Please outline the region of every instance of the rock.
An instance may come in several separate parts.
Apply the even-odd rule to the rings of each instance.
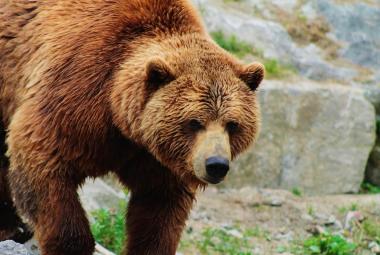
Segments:
[[[262,249],[258,247],[255,247],[252,251],[253,254],[261,255],[262,253]]]
[[[40,255],[40,253],[37,242],[33,237],[32,239],[25,243],[24,245],[18,244],[12,241],[6,241],[8,242],[12,242],[16,244],[17,246],[15,247],[21,247],[28,253],[20,253],[20,255]],[[96,243],[95,247],[95,251],[93,255],[115,255],[114,253],[109,251],[98,243]],[[2,253],[1,245],[1,241],[0,244],[0,255],[7,255],[9,254],[7,253]],[[18,255],[18,253],[9,253],[10,254],[14,255]]]
[[[31,255],[23,245],[10,240],[6,241],[0,242],[0,255]]]
[[[97,210],[101,208],[106,209],[113,209],[118,207],[121,200],[126,200],[127,196],[119,190],[115,189],[108,185],[102,180],[98,178],[94,180],[87,180],[83,187],[79,191],[80,198],[83,206],[88,213]]]
[[[25,243],[24,244],[25,247],[31,255],[40,255],[40,254],[37,241],[33,238],[31,239]]]
[[[329,216],[327,220],[324,224],[326,226],[328,226],[335,225],[337,221],[335,217],[336,216],[330,215],[332,216]]]
[[[284,202],[283,199],[276,197],[272,197],[268,199],[265,199],[263,203],[265,205],[273,206],[274,207],[278,207],[282,206],[283,202]]]
[[[317,225],[312,225],[314,226],[310,226],[305,230],[308,232],[312,234],[312,235],[316,235],[325,234],[328,232],[321,226]]]
[[[242,233],[239,230],[235,229],[226,229],[225,231],[227,234],[240,239],[244,237]]]
[[[325,194],[358,192],[363,179],[368,157],[375,141],[375,109],[364,97],[361,89],[331,84],[320,85],[307,81],[288,82],[276,81],[264,81],[259,93],[262,113],[262,131],[256,144],[234,162],[232,169],[223,185],[231,187],[253,186],[273,188],[282,188],[291,189],[296,187],[302,190],[307,194]]]
[[[301,47],[295,43],[289,35],[286,29],[278,22],[271,20],[267,20],[254,16],[252,10],[249,14],[242,10],[250,10],[258,7],[261,15],[266,16],[274,16],[270,14],[266,14],[268,8],[266,6],[265,1],[258,1],[252,0],[244,3],[243,7],[235,9],[230,5],[223,4],[223,1],[213,0],[193,0],[199,8],[205,21],[206,26],[209,31],[222,31],[227,35],[235,35],[240,39],[250,44],[255,48],[262,52],[264,57],[270,59],[277,59],[280,63],[292,66],[299,70],[302,76],[317,80],[331,79],[345,81],[350,81],[357,76],[357,71],[351,68],[330,63],[324,59],[319,48],[312,44],[305,47]],[[295,6],[291,1],[277,1],[272,4],[289,11],[286,6]]]
[[[380,245],[376,242],[373,241],[369,243],[368,247],[371,251],[372,252],[376,254],[380,254]]]
[[[304,214],[301,215],[301,219],[305,220],[306,221],[311,222],[315,219],[309,214],[304,213]]]
[[[344,225],[344,229],[351,230],[355,223],[359,223],[363,221],[364,219],[364,218],[363,214],[359,211],[349,211],[346,216],[345,219]]]
[[[293,239],[293,232],[291,231],[287,232],[282,232],[274,234],[273,239],[276,240],[283,240],[287,242],[291,242]]]
[[[96,244],[95,248],[95,252],[94,255],[115,255],[115,253],[109,251],[105,248],[99,244]]]
[[[353,1],[344,3],[330,0],[315,1],[277,0],[272,1],[260,0],[230,1],[214,0],[193,0],[199,8],[205,20],[206,26],[210,31],[220,30],[228,34],[233,34],[251,44],[257,49],[262,50],[265,57],[278,59],[282,63],[291,65],[298,69],[302,76],[317,80],[331,79],[352,83],[354,76],[365,82],[375,84],[380,81],[380,36],[378,32],[378,25],[380,21],[380,4],[375,1],[367,2]],[[311,39],[305,43],[299,43],[296,36],[292,38],[285,27],[290,22],[295,22],[288,18],[278,18],[282,14],[299,15],[299,23],[322,20],[326,28],[318,36],[331,39],[331,44],[336,45],[337,49],[332,55],[324,44],[317,46],[312,44],[320,38]],[[301,28],[301,26],[292,26],[292,30]]]
[[[380,5],[378,4],[371,5],[367,3],[354,1],[351,3],[341,4],[328,0],[322,0],[320,1],[315,1],[315,7],[319,14],[326,18],[332,29],[332,33],[336,36],[337,39],[343,42],[343,46],[340,52],[340,56],[349,60],[358,65],[370,68],[375,73],[375,77],[379,76],[376,80],[380,82],[380,55],[380,35],[379,31],[380,17]]]

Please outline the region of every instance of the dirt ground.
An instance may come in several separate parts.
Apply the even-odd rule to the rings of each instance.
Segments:
[[[245,188],[238,190],[220,190],[211,187],[200,193],[187,225],[183,240],[192,240],[201,236],[205,228],[227,228],[231,229],[238,228],[231,233],[238,236],[246,229],[254,229],[257,233],[252,246],[252,254],[270,255],[275,254],[293,254],[279,251],[279,247],[287,247],[291,244],[305,239],[319,231],[328,231],[334,233],[349,233],[351,228],[349,223],[351,214],[355,212],[360,221],[368,218],[376,222],[380,222],[380,195],[339,195],[317,196],[305,196],[282,190],[276,190]],[[202,254],[192,245],[185,245],[179,250],[184,254]],[[374,253],[362,251],[359,255]]]

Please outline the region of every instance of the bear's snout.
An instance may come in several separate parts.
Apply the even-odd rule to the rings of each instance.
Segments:
[[[231,158],[231,153],[230,149],[229,136],[223,127],[223,126],[217,123],[212,123],[206,127],[203,131],[198,134],[194,147],[194,151],[192,155],[192,162],[194,173],[199,179],[207,183],[216,184],[224,180],[230,168],[229,165]]]
[[[205,166],[207,175],[206,178],[209,182],[214,184],[218,183],[222,180],[223,180],[229,170],[229,160],[223,157],[218,156],[214,156],[206,159]]]

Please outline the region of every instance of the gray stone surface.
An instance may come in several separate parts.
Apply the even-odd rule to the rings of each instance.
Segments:
[[[296,44],[289,35],[286,30],[280,23],[260,18],[253,15],[253,6],[260,8],[260,12],[265,8],[265,4],[247,2],[247,9],[251,8],[251,13],[232,8],[230,5],[226,5],[222,0],[193,0],[200,9],[205,22],[206,26],[209,31],[222,31],[228,35],[236,35],[238,38],[247,42],[257,49],[262,50],[265,58],[273,58],[278,60],[284,64],[289,64],[297,68],[302,76],[317,80],[333,79],[335,80],[350,81],[357,75],[357,71],[350,68],[333,65],[321,57],[321,50],[312,44],[305,47]]]
[[[25,243],[24,244],[25,248],[27,249],[30,255],[40,255],[40,253],[37,241],[33,238],[31,239]]]
[[[0,255],[31,255],[24,246],[13,241],[10,240],[6,241],[0,242]]]
[[[317,80],[331,79],[350,83],[358,74],[359,66],[369,69],[373,73],[367,73],[368,77],[362,78],[367,82],[376,83],[380,81],[380,35],[379,31],[380,17],[380,2],[374,0],[372,4],[361,1],[351,1],[346,3],[328,0],[314,1],[310,0],[304,1],[289,0],[283,1],[247,0],[236,2],[228,2],[221,0],[193,0],[202,12],[206,26],[211,31],[221,30],[227,34],[233,34],[263,51],[265,57],[274,58],[285,64],[290,64],[297,68],[302,76]],[[339,61],[332,62],[324,57],[324,49],[311,44],[307,45],[299,45],[291,38],[279,20],[277,12],[273,12],[273,7],[294,15],[303,15],[307,20],[322,19],[326,21],[331,31],[326,35],[341,47],[338,53]]]
[[[323,194],[357,192],[364,177],[365,169],[369,154],[375,142],[375,108],[364,98],[362,90],[339,85],[330,84],[322,85],[313,83],[309,81],[291,82],[287,83],[279,81],[265,81],[259,92],[263,117],[262,131],[256,145],[236,161],[224,185],[238,187],[246,185],[254,186],[291,189],[296,187],[308,194]]]
[[[329,0],[322,0],[318,1],[314,1],[316,8],[320,14],[325,17],[332,28],[332,32],[334,33],[338,40],[345,42],[340,52],[341,56],[350,60],[359,65],[371,68],[378,76],[380,72],[380,17],[380,2],[370,5],[359,1],[349,4],[339,4]]]
[[[24,244],[19,244],[15,242],[10,240],[2,242],[0,242],[0,255],[41,255],[36,239],[32,239],[23,245]],[[102,246],[98,244],[96,244],[95,249],[95,253],[94,251],[93,255],[115,255],[115,253],[109,251]]]
[[[98,178],[94,180],[88,179],[83,187],[78,191],[83,206],[87,212],[91,212],[97,210],[101,208],[106,209],[110,209],[118,207],[120,200],[127,199],[126,195],[122,191],[115,189],[108,185],[107,185],[102,179]]]

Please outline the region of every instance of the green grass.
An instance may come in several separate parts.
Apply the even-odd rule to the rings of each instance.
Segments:
[[[263,57],[263,52],[260,50],[254,48],[253,46],[246,42],[239,40],[235,35],[227,36],[221,31],[217,31],[215,32],[211,32],[211,35],[216,43],[221,47],[239,58],[242,58],[248,55],[256,56],[260,60],[262,60],[266,70],[266,78],[280,78],[296,73],[296,69],[288,65],[284,65],[280,63],[275,59],[267,59]]]
[[[221,47],[224,49],[240,58],[241,58],[249,54],[253,54],[254,52],[253,47],[247,43],[239,40],[237,38],[235,35],[229,36],[228,37],[224,35],[222,31],[218,31],[214,32],[211,32],[211,35],[216,43]]]
[[[295,187],[291,189],[291,191],[293,195],[300,197],[302,197],[302,192],[299,188]]]
[[[291,254],[304,255],[353,255],[357,247],[357,245],[347,240],[343,236],[328,233],[315,236],[311,237],[307,239],[301,244],[295,245],[290,248]]]
[[[201,254],[212,254],[235,255],[253,255],[252,250],[252,244],[251,246],[248,238],[259,234],[256,232],[249,232],[251,231],[242,232],[242,237],[235,236],[230,234],[227,229],[223,228],[206,228],[202,233],[200,240],[197,241],[197,246]]]
[[[352,255],[356,248],[355,244],[348,241],[340,235],[324,234],[318,236],[307,239],[304,244],[305,255],[323,254],[324,255]]]
[[[117,254],[120,254],[123,248],[125,240],[125,213],[126,203],[124,202],[115,210],[109,210],[101,209],[91,213],[95,220],[91,227],[92,232],[96,241],[108,249]]]
[[[345,207],[345,206],[339,208],[339,213],[344,214],[345,214],[350,211],[356,211],[360,208],[359,207],[357,203],[351,203],[349,207]]]
[[[265,239],[268,241],[270,238],[269,233],[258,228],[251,228],[244,230],[236,226],[237,227],[218,227],[220,228],[208,227],[198,234],[194,234],[191,228],[187,230],[180,243],[180,250],[185,254],[192,253],[190,254],[209,255],[256,255],[253,253],[254,247],[254,242],[255,238]]]
[[[372,219],[366,219],[362,224],[362,226],[364,233],[367,237],[367,239],[377,242],[379,245],[380,243],[380,222],[376,221]]]
[[[368,246],[370,242],[375,242],[380,245],[380,223],[379,219],[373,218],[368,218],[361,222],[362,223],[357,222],[354,224],[354,228],[352,232],[352,238],[357,245],[358,246],[357,253],[354,253],[360,255],[366,250],[368,250]]]
[[[366,182],[363,182],[361,186],[361,188],[360,193],[369,194],[380,194],[380,187],[378,186],[376,186]]]
[[[344,237],[340,235],[328,233],[313,236],[304,240],[291,242],[286,245],[281,245],[277,247],[278,254],[287,253],[294,255],[361,255],[363,250],[367,250],[369,242],[375,241],[380,245],[380,223],[378,219],[373,219],[369,218],[360,223],[356,224],[353,231],[350,235],[353,241],[349,241]],[[234,227],[206,228],[199,234],[195,234],[190,227],[186,232],[190,238],[183,238],[181,241],[180,250],[198,251],[194,254],[207,255],[253,255],[255,240],[261,239],[271,242],[271,238],[269,233],[258,228],[251,228],[244,230],[237,226]],[[125,212],[125,201],[115,210],[106,210],[102,209],[94,212],[93,216],[95,220],[91,227],[94,236],[97,242],[117,254],[121,254],[124,243],[125,235],[125,222],[124,218]],[[357,210],[357,204],[352,204],[349,209]],[[315,209],[309,209],[310,214]]]
[[[310,205],[310,207],[309,205],[307,209],[308,215],[313,216],[315,216],[315,211],[314,207]]]

